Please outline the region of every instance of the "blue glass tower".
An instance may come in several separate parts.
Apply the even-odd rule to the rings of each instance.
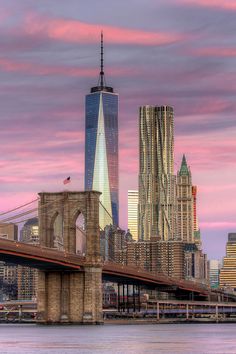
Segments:
[[[101,32],[101,70],[100,70],[98,86],[91,88],[90,94],[86,95],[86,114],[85,133],[85,190],[96,190],[102,192],[100,200],[106,210],[100,207],[100,226],[104,227],[109,224],[119,225],[119,215],[118,164],[118,94],[114,93],[112,87],[106,86],[103,65],[103,35]],[[112,216],[113,221],[108,217],[108,213]]]

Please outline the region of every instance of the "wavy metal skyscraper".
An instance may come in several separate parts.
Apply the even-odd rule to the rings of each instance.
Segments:
[[[86,97],[86,112],[85,135],[85,190],[96,190],[102,192],[100,200],[104,207],[100,209],[100,226],[103,227],[108,224],[112,223],[108,216],[108,212],[112,217],[114,225],[119,225],[119,211],[118,168],[118,94],[113,92],[113,88],[106,85],[103,64],[103,35],[101,32],[101,63],[98,86],[92,87],[90,93]]]
[[[139,114],[139,221],[139,240],[150,240],[151,237],[158,237],[164,241],[174,239],[176,234],[176,203],[175,199],[176,189],[176,179],[174,175],[174,117],[173,108],[169,106],[141,106]]]

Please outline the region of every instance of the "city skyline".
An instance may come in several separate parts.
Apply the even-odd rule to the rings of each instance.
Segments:
[[[114,4],[112,8],[107,1],[85,4],[72,1],[70,7],[61,1],[42,2],[24,1],[1,5],[1,57],[0,61],[1,99],[0,117],[2,125],[1,134],[2,147],[0,184],[1,212],[32,199],[39,191],[63,190],[62,180],[70,174],[72,181],[70,188],[83,190],[84,175],[84,97],[98,76],[97,69],[100,32],[103,28],[106,45],[106,59],[109,82],[120,95],[119,129],[120,133],[120,183],[121,227],[127,227],[127,189],[138,189],[138,107],[145,104],[158,105],[167,104],[175,108],[175,140],[176,172],[184,152],[193,174],[193,184],[198,186],[198,198],[197,207],[204,248],[210,258],[223,257],[228,233],[235,230],[235,198],[236,194],[234,157],[235,149],[235,105],[234,101],[235,49],[233,42],[235,30],[234,15],[236,10],[231,1],[224,4],[217,0],[213,2],[197,1],[170,0],[157,3],[153,1],[144,2],[126,1],[127,15],[122,11],[124,4]],[[136,19],[130,16],[131,11],[139,14]]]

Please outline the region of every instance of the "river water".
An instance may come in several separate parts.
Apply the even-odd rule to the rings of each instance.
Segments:
[[[123,325],[85,326],[48,326],[9,324],[0,324],[0,354],[35,354],[63,354],[92,353],[96,354],[100,353],[123,354],[182,353],[189,353],[206,354],[210,353],[219,354],[236,353],[236,324],[189,324]]]

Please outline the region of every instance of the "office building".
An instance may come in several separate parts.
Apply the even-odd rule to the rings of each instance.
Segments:
[[[5,238],[5,239],[17,241],[18,235],[18,229],[17,225],[16,225],[12,223],[0,223],[0,238]]]
[[[28,243],[33,244],[39,244],[39,233],[38,218],[35,217],[28,220],[24,225],[20,232],[20,242]]]
[[[217,260],[209,260],[208,262],[209,280],[210,287],[213,289],[217,289],[219,286],[219,282],[220,266],[220,262]]]
[[[174,158],[173,154],[174,146],[174,119],[173,108],[168,106],[141,106],[139,112],[139,208],[139,240],[149,240],[153,237],[159,237],[161,240],[166,241],[174,239],[176,235],[176,178],[174,175]]]
[[[177,230],[178,238],[185,243],[194,243],[194,215],[196,219],[196,216],[194,213],[194,206],[196,212],[196,205],[194,205],[194,200],[192,192],[192,178],[190,169],[187,165],[186,158],[184,154],[182,160],[180,169],[177,174],[177,208],[178,212],[177,217]]]
[[[137,241],[138,239],[138,191],[136,190],[128,190],[128,228],[131,234],[134,241]]]
[[[17,298],[17,265],[7,262],[0,261],[0,301],[12,300],[16,300]],[[18,235],[18,226],[12,223],[0,223],[0,238],[9,239],[7,240],[17,241]]]
[[[198,249],[197,244],[193,243],[185,243],[184,246],[184,279],[189,280],[208,285],[208,268],[207,255],[202,252],[202,250]]]
[[[228,241],[226,247],[226,257],[224,257],[223,262],[223,266],[221,270],[220,271],[220,287],[223,288],[231,289],[236,292],[236,233],[229,233],[228,236]]]
[[[102,192],[100,200],[104,207],[100,207],[99,215],[100,219],[100,225],[102,228],[110,224],[119,225],[119,201],[118,178],[118,94],[113,92],[113,88],[106,85],[103,67],[103,37],[101,34],[101,67],[98,86],[91,88],[90,94],[86,95],[86,105],[85,140],[85,190],[94,190]]]
[[[126,253],[127,242],[132,242],[132,236],[128,230],[126,233],[126,231],[112,225],[107,225],[104,230],[100,231],[100,239],[101,255],[104,261],[109,261],[117,263],[123,263],[126,258]]]
[[[159,252],[158,256],[161,272],[171,277],[182,279],[184,278],[184,247],[183,242],[179,241],[172,240],[167,242],[163,241],[159,243],[158,248],[159,246]]]
[[[35,299],[37,290],[38,273],[37,269],[27,267],[18,265],[18,300],[28,300]],[[39,235],[38,218],[30,218],[24,225],[20,233],[20,241],[25,243],[34,244],[39,244]]]
[[[0,238],[16,241],[17,241],[18,235],[18,226],[12,223],[0,223]],[[7,262],[0,261],[0,279],[2,279],[4,278],[4,274],[7,273],[8,275],[8,270],[5,268],[9,266],[10,266],[12,270],[12,265],[9,263],[5,263]],[[15,268],[18,266],[14,266]],[[11,274],[11,271],[10,272]]]
[[[184,246],[182,242],[176,241],[161,241],[154,237],[149,241],[127,242],[127,247],[126,262],[125,264],[149,271],[155,274],[162,274],[180,279],[184,279]]]

